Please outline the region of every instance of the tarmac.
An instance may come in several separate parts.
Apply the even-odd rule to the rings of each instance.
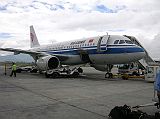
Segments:
[[[119,78],[107,79],[104,78],[104,72],[97,71],[91,67],[84,68],[84,75],[80,77],[76,78],[59,78],[55,79],[49,78],[45,78],[43,74],[25,72],[21,73],[17,73],[17,77],[9,77],[10,72],[7,68],[7,75],[4,75],[4,70],[1,66],[0,71],[0,119],[108,119],[108,115],[112,108],[116,106],[121,106],[125,104],[132,106],[143,104],[151,103],[153,96],[153,83],[146,83],[143,79],[139,79],[123,80]],[[153,114],[159,110],[154,107],[145,107],[139,109],[144,111],[148,114]]]

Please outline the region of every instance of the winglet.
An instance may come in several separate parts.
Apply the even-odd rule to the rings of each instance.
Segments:
[[[30,43],[31,48],[40,46],[40,45],[37,38],[36,34],[34,30],[33,26],[34,25],[30,26],[30,41],[31,45]]]

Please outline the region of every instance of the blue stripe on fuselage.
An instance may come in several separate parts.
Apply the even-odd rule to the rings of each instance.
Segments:
[[[106,51],[98,52],[97,53],[97,48],[96,46],[92,46],[90,47],[86,47],[82,49],[84,50],[88,50],[86,51],[90,54],[114,54],[129,53],[144,52],[144,51],[143,49],[136,46],[128,47],[122,47],[124,48],[120,47],[107,47],[107,50]],[[50,51],[42,51],[47,53],[50,54],[57,54],[72,55],[79,55],[79,49],[75,48],[73,49],[58,50],[54,51],[56,50]]]

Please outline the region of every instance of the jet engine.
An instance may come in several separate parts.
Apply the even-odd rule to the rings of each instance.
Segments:
[[[38,68],[38,69],[43,70],[50,70],[58,68],[60,64],[60,62],[58,58],[54,56],[44,56],[46,57],[42,57],[38,59],[36,63]]]

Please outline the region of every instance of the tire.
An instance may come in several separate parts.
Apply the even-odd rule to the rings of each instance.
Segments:
[[[55,78],[59,77],[60,74],[57,72],[53,72],[52,77]]]
[[[17,68],[16,73],[21,73],[22,71],[22,69],[18,69]]]
[[[109,78],[109,73],[106,73],[105,76],[105,78]]]
[[[110,74],[110,78],[113,78],[113,74],[111,72]]]
[[[77,72],[73,72],[72,77],[76,78],[77,77],[79,76],[79,73]]]
[[[77,69],[79,73],[83,73],[83,69],[81,68],[79,68]]]
[[[113,78],[113,74],[111,73],[106,73],[105,76],[105,78]]]

